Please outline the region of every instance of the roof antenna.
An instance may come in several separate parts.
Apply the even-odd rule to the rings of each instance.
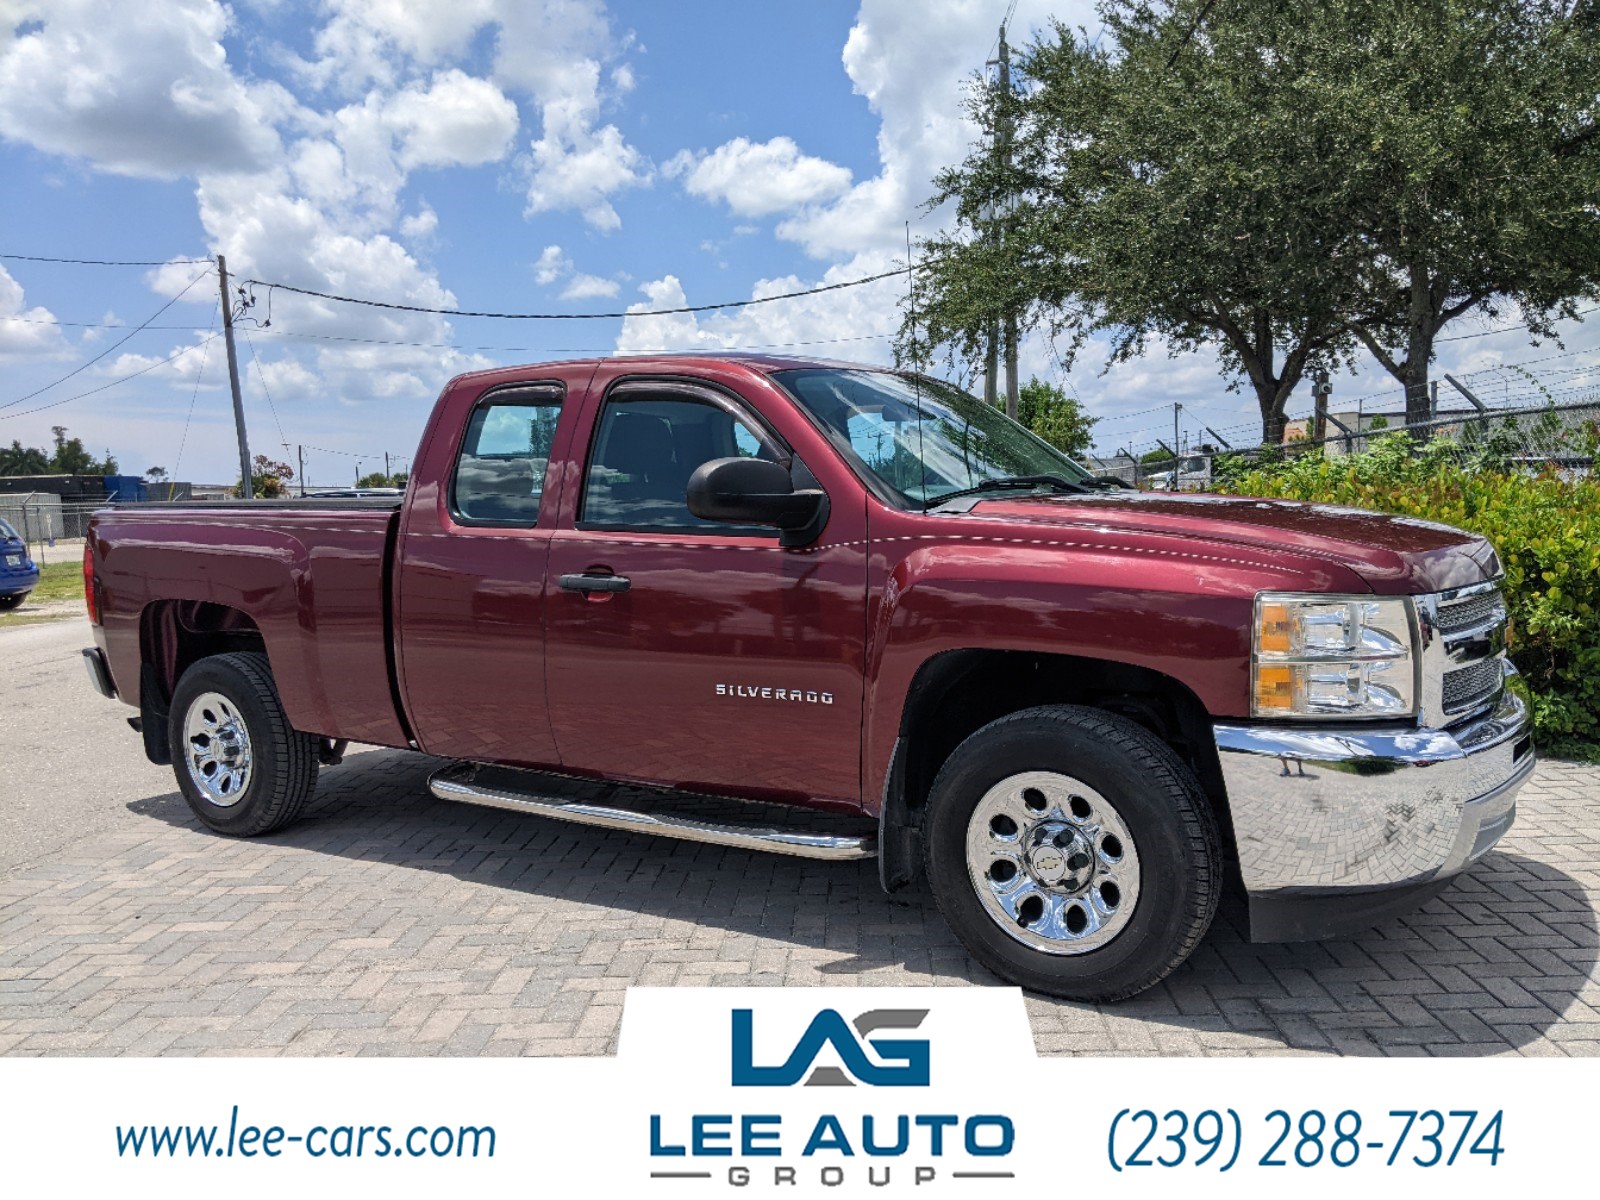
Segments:
[[[916,323],[916,286],[909,221],[905,222],[907,276],[908,282],[908,314],[911,326],[911,344],[913,356],[911,377],[913,385],[915,410],[917,418],[918,456],[921,479],[921,502],[925,511],[928,506],[927,467],[923,439],[923,411],[920,387],[921,359]]]

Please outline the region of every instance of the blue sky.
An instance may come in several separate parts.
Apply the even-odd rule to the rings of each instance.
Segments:
[[[817,0],[804,4],[491,0],[0,0],[0,253],[164,261],[226,253],[235,273],[323,290],[430,306],[503,310],[601,311],[744,298],[876,274],[903,256],[904,222],[928,232],[946,218],[920,210],[933,171],[960,156],[974,132],[959,119],[960,86],[985,60],[1008,0]],[[388,314],[273,295],[271,329],[252,328],[239,345],[253,450],[276,455],[303,443],[312,481],[333,484],[413,449],[434,396],[460,370],[581,353],[802,343],[837,357],[886,362],[902,280],[711,316],[549,323]],[[0,442],[45,443],[58,422],[136,472],[157,464],[195,481],[232,480],[236,458],[220,340],[198,348],[216,319],[215,280],[197,282],[150,327],[67,381],[15,404],[107,348],[179,293],[202,268],[176,264],[150,270],[0,261]],[[1161,351],[1105,374],[1096,347],[1065,377],[1046,342],[1029,339],[1023,371],[1063,381],[1101,417],[1104,448],[1168,435],[1172,400],[1186,404],[1185,432],[1252,424],[1252,401],[1227,391],[1210,354],[1170,359]],[[1513,331],[1446,344],[1440,363],[1495,389],[1521,378],[1496,366],[1561,353]],[[1090,4],[1021,0],[1013,26],[1019,39],[1052,17],[1097,28]],[[1567,338],[1563,387],[1600,361],[1592,326]],[[1388,379],[1367,366],[1336,382],[1336,399],[1392,391]],[[146,368],[148,373],[86,398],[27,413]]]

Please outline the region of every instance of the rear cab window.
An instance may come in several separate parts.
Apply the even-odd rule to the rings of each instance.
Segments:
[[[531,527],[539,520],[550,455],[561,411],[562,392],[556,387],[522,387],[491,393],[474,408],[452,473],[451,505],[454,516],[460,523]]]

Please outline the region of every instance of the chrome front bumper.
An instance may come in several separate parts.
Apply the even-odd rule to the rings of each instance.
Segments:
[[[1243,881],[1251,902],[1252,940],[1297,940],[1351,933],[1426,897],[1487,852],[1510,826],[1515,814],[1515,795],[1535,766],[1527,709],[1508,686],[1490,713],[1451,729],[1216,725],[1215,734]]]

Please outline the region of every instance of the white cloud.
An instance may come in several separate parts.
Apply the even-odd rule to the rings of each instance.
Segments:
[[[95,373],[109,380],[144,372],[149,379],[167,381],[179,390],[188,391],[199,385],[203,390],[219,389],[226,379],[226,370],[221,357],[225,352],[222,342],[218,339],[204,345],[208,334],[196,334],[189,346],[178,345],[164,353],[152,354],[125,352],[96,366]]]
[[[580,126],[552,130],[547,108],[546,135],[533,143],[531,151],[532,172],[527,195],[526,214],[530,216],[547,211],[566,209],[578,210],[590,225],[605,232],[621,227],[621,218],[609,200],[617,191],[646,184],[650,174],[641,154],[627,143],[614,124],[595,130]]]
[[[333,12],[330,20],[318,30],[313,40],[315,59],[294,61],[302,78],[313,85],[358,94],[372,86],[393,87],[408,65],[428,67],[464,54],[480,28],[493,18],[497,0],[447,0],[430,3],[419,0],[326,0],[325,7]]]
[[[434,235],[438,228],[439,220],[436,212],[426,202],[416,212],[401,219],[399,228],[401,235],[412,241],[426,241]]]
[[[561,293],[563,299],[585,299],[614,297],[620,292],[620,285],[617,281],[593,275],[580,273],[573,276]]]
[[[587,299],[616,296],[620,290],[620,284],[615,280],[577,271],[569,255],[558,244],[545,247],[533,266],[535,281],[542,286],[549,286],[565,278],[567,282],[560,295],[565,299]]]
[[[631,68],[623,62],[606,69],[626,47],[628,39],[614,35],[602,0],[454,0],[425,4],[410,0],[329,0],[334,16],[314,37],[315,59],[295,62],[303,78],[314,85],[356,95],[370,87],[394,89],[410,70],[431,69],[465,55],[483,30],[495,29],[494,83],[530,96],[539,109],[542,133],[528,145],[526,215],[565,210],[579,211],[594,228],[610,231],[621,223],[611,199],[619,191],[649,183],[651,166],[614,124],[601,123],[601,112],[608,99],[626,94],[635,85]]]
[[[818,157],[802,154],[792,138],[780,136],[758,144],[740,136],[708,153],[681,152],[665,164],[662,171],[670,177],[681,178],[686,191],[701,198],[722,201],[738,216],[759,217],[795,209],[837,196],[851,185],[850,170]]]
[[[891,356],[888,337],[898,324],[897,306],[904,282],[897,277],[858,287],[704,315],[628,316],[617,339],[618,353],[690,349],[787,348],[864,362],[889,363]],[[815,280],[791,276],[759,280],[750,293],[753,298],[769,297],[872,275],[896,265],[890,256],[867,254],[833,266]],[[647,300],[629,306],[629,313],[691,305],[677,276],[671,274],[639,286]]]
[[[481,165],[504,157],[520,124],[516,107],[494,83],[453,69],[436,74],[426,90],[414,85],[382,103],[383,119],[398,141],[398,161],[403,168]]]
[[[204,170],[247,170],[277,158],[282,148],[274,123],[289,116],[296,107],[286,91],[276,84],[240,81],[229,69],[221,42],[228,23],[227,10],[216,0],[170,0],[158,5],[134,5],[115,0],[22,0],[12,5],[12,20],[39,23],[0,49],[0,134],[55,154],[90,160],[98,169],[121,174],[170,178]]]
[[[536,4],[507,0],[498,13],[500,24],[496,46],[495,77],[530,94],[540,107],[542,134],[530,145],[526,215],[562,210],[578,211],[591,226],[607,232],[620,226],[620,218],[610,199],[618,192],[650,183],[651,165],[614,124],[599,124],[608,94],[601,84],[603,67],[621,53],[629,39],[615,37],[601,0],[552,0]],[[624,62],[610,71],[611,96],[626,94],[635,85],[632,71]]]
[[[573,267],[570,259],[559,245],[551,245],[544,248],[534,266],[535,278],[540,285],[549,285],[572,271]]]
[[[0,362],[10,362],[24,359],[62,356],[70,350],[50,310],[42,306],[28,307],[25,302],[24,289],[0,264]]]

